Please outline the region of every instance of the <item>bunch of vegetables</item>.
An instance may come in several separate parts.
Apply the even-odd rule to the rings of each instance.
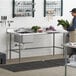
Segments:
[[[64,29],[65,29],[69,28],[70,24],[68,21],[69,20],[65,20],[61,19],[62,20],[58,20],[58,24],[56,25],[60,26],[58,25],[62,25]]]
[[[40,29],[42,27],[38,26],[32,26],[32,28],[30,28],[34,31],[32,32],[37,32],[39,28]]]

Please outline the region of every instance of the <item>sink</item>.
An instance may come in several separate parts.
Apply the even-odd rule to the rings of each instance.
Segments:
[[[15,30],[15,32],[20,33],[33,33],[33,30],[29,28],[17,28],[19,29]]]
[[[15,34],[14,37],[14,41],[17,42],[24,43],[28,42],[32,42],[33,38],[33,36],[28,35],[30,36],[23,35]],[[31,29],[27,28],[19,28],[14,31],[21,34],[29,33],[33,33],[33,31]]]

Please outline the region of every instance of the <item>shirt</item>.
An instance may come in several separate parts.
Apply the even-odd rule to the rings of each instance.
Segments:
[[[71,26],[66,30],[70,31],[74,31],[76,28],[76,17],[74,17],[72,21],[72,26]]]

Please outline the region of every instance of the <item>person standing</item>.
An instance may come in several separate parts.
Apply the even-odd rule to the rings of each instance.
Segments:
[[[74,8],[70,11],[73,17],[72,23],[71,26],[66,30],[70,31],[74,31],[76,28],[76,8]]]
[[[70,11],[71,13],[71,14],[73,17],[71,26],[66,30],[69,31],[69,36],[70,42],[76,42],[76,39],[72,37],[74,37],[75,35],[76,38],[75,33],[76,33],[75,29],[76,31],[76,8],[74,8]],[[75,48],[71,48],[71,51],[69,55],[69,58],[73,56],[74,55],[76,55],[76,49]],[[74,39],[75,39],[75,40],[74,41]],[[74,36],[73,36],[73,35],[74,35]]]

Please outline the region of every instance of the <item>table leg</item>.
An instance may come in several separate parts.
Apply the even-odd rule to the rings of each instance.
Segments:
[[[55,33],[53,33],[53,55],[55,55]]]
[[[21,58],[21,42],[19,41],[19,62],[20,64]],[[20,40],[20,36],[19,35],[19,39]]]
[[[20,64],[21,54],[20,45],[20,41],[19,43],[19,62]]]
[[[63,45],[65,42],[65,34],[63,32]],[[64,55],[64,45],[63,47],[63,57]]]
[[[65,76],[67,76],[67,51],[66,47],[64,47],[64,51],[65,63]]]
[[[9,57],[11,60],[11,37],[12,35],[10,33],[10,37],[9,48]]]

